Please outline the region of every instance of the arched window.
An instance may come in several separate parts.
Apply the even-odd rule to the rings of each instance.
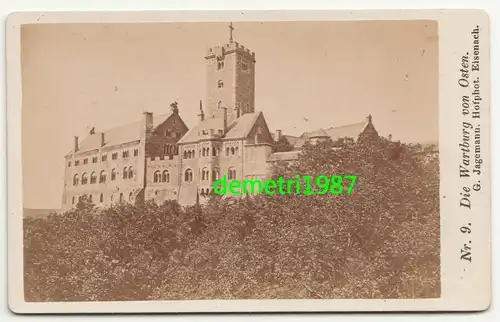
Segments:
[[[222,101],[219,101],[217,104],[217,108],[220,109],[222,109],[223,105],[222,107]]]
[[[209,173],[210,173],[208,169],[209,168],[204,168],[202,171],[202,180],[208,180],[209,178]]]
[[[106,179],[107,175],[105,171],[103,171],[105,170],[101,171],[99,179],[100,184],[101,183],[105,183],[106,181]]]
[[[133,198],[133,195],[131,191],[129,194],[129,202],[132,202]]]
[[[235,155],[238,155],[238,147],[235,147]]]
[[[224,84],[222,80],[219,80],[218,83],[218,88],[223,88],[224,86]]]
[[[73,185],[76,186],[78,185],[79,181],[79,179],[78,174],[75,174],[73,178]]]
[[[119,200],[121,202],[123,202],[123,193],[120,193]]]
[[[100,202],[102,203],[104,201],[104,197],[102,193],[100,195]]]
[[[228,180],[232,180],[236,179],[236,170],[232,167],[231,166],[228,170]]]
[[[92,195],[93,194],[89,194],[89,196],[88,200],[91,202],[92,202],[92,198],[93,200]]]
[[[85,172],[84,174],[83,172],[81,181],[82,185],[86,185],[88,180],[87,174]]]
[[[163,149],[163,154],[167,154],[167,144],[164,144]]]
[[[235,148],[233,147],[231,147],[231,155],[234,155],[235,153]]]
[[[75,198],[73,195],[72,200],[72,204],[75,204]]]
[[[93,171],[91,175],[90,182],[91,184],[95,184],[97,181],[97,174],[94,172]]]
[[[170,180],[170,176],[168,171],[166,169],[164,172],[163,170],[162,177],[162,182],[169,182]]]
[[[230,149],[228,146],[226,149],[226,156],[229,156],[230,154]]]
[[[160,182],[161,178],[160,173],[160,171],[155,171],[154,174],[154,183],[156,183]]]
[[[183,155],[184,153],[184,159],[187,159],[187,151],[184,151]]]
[[[112,169],[111,175],[111,179],[112,181],[116,179],[116,170],[114,169]]]
[[[212,170],[212,181],[219,180],[219,170],[220,169],[216,168]]]
[[[185,172],[185,182],[189,182],[193,181],[193,173],[191,169],[187,169]]]
[[[128,177],[129,179],[133,178],[133,169],[134,168],[130,167],[128,169]]]
[[[128,171],[127,167],[126,166],[123,170],[123,179],[127,179]]]

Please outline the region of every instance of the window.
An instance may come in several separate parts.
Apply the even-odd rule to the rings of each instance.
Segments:
[[[217,83],[218,88],[223,88],[224,86],[224,84],[222,80],[219,80]]]
[[[216,149],[214,146],[212,149],[212,156],[216,156]]]
[[[89,201],[92,202],[92,194],[89,194]]]
[[[219,170],[220,169],[216,168],[212,170],[212,181],[220,180],[219,179]]]
[[[122,157],[124,158],[128,158],[129,156],[129,152],[130,151],[126,150],[122,152]]]
[[[116,170],[114,169],[112,169],[111,175],[111,179],[112,181],[116,180]]]
[[[79,179],[78,174],[75,174],[73,178],[73,185],[76,186],[78,185],[79,181]]]
[[[97,176],[95,172],[92,172],[91,176],[90,181],[91,184],[95,184],[97,181]]]
[[[68,162],[68,167],[71,167],[71,161]]]
[[[165,136],[168,137],[170,136],[171,132],[171,131],[167,129],[165,132]]]
[[[81,180],[81,184],[83,185],[87,184],[88,178],[86,173],[83,173],[82,176]]]
[[[88,160],[86,157],[83,161],[84,166],[85,165],[88,164]]]
[[[236,179],[236,170],[232,167],[231,166],[228,170],[228,178],[229,180],[233,180]]]
[[[176,138],[180,138],[181,136],[181,132],[176,132]]]
[[[129,200],[131,203],[133,199],[133,195],[131,191],[129,194]]]
[[[202,180],[209,180],[210,178],[210,170],[209,172],[208,168],[204,168],[202,171]]]
[[[123,202],[123,193],[120,193],[119,200],[121,202]]]
[[[166,169],[164,172],[163,170],[162,177],[162,182],[169,182],[170,180],[170,176],[168,171]]]
[[[134,149],[134,156],[138,156],[138,152],[139,153],[138,149]]]
[[[185,172],[185,182],[189,182],[193,181],[193,173],[191,169],[187,169]]]
[[[107,176],[106,171],[102,170],[104,171],[101,171],[99,178],[99,183],[104,183],[106,182],[106,178]]]
[[[222,107],[222,101],[219,101],[217,104],[217,108],[220,109],[222,109],[223,105]]]
[[[226,149],[226,156],[229,156],[230,154],[230,149],[228,146]]]
[[[161,181],[161,178],[160,171],[155,171],[154,174],[153,179],[154,183],[157,183]]]
[[[107,161],[107,154],[103,154],[101,157],[101,161],[104,161],[102,162]]]
[[[235,147],[235,155],[239,155],[238,151],[238,147]]]
[[[75,198],[73,195],[72,200],[72,204],[75,204]]]
[[[79,160],[76,160],[74,164],[76,165],[74,166],[78,166],[79,164]]]
[[[100,203],[103,203],[104,199],[104,197],[102,193],[100,195]]]
[[[220,70],[224,68],[224,61],[218,61],[217,65],[217,69]]]
[[[245,112],[249,112],[250,108],[248,101],[246,104],[245,102],[245,106],[244,110]]]
[[[230,148],[231,154],[232,155],[236,154],[235,153],[235,148],[233,147]]]
[[[117,152],[113,153],[112,154],[112,160],[117,160],[117,154],[118,156]]]
[[[183,155],[184,153],[184,159],[187,159],[187,151],[184,151]]]
[[[123,170],[123,179],[127,179],[128,174],[128,170],[126,166]]]
[[[242,61],[241,66],[242,66],[242,70],[248,70],[248,64],[246,62]]]
[[[93,157],[92,159],[92,163],[97,163],[98,161],[98,157]]]
[[[134,168],[130,167],[128,169],[128,177],[129,179],[133,178],[133,169]]]

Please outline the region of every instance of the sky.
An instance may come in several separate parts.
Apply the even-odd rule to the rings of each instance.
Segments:
[[[200,100],[205,101],[205,51],[210,47],[227,43],[229,38],[228,23],[140,23],[134,24],[36,24],[23,26],[21,30],[23,171],[24,181],[24,208],[61,208],[64,172],[64,157],[72,148],[74,135],[83,139],[92,127],[99,131],[140,120],[144,111],[166,114],[172,101],[178,101],[181,116],[190,128],[196,124]],[[381,135],[408,142],[438,142],[438,41],[436,21],[405,21],[307,22],[234,22],[233,39],[256,54],[256,111],[262,111],[271,131],[281,129],[284,134],[299,135],[303,132],[364,121],[370,113],[376,128]]]

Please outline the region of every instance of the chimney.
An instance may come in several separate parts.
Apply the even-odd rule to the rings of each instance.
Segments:
[[[145,112],[143,113],[144,117],[144,129],[147,134],[153,130],[153,113],[149,112]]]
[[[227,120],[227,109],[228,108],[224,107],[223,124],[223,131],[225,135],[226,132],[228,127]]]
[[[278,129],[277,131],[276,129],[275,140],[276,141],[277,141],[281,138],[282,132],[282,131]]]
[[[101,134],[101,146],[102,148],[105,144],[105,134],[103,131]]]
[[[79,147],[78,136],[74,136],[74,153],[76,153],[77,152]]]
[[[202,106],[202,102],[200,99],[200,114],[198,114],[199,118],[199,120],[200,122],[204,120],[205,117]]]

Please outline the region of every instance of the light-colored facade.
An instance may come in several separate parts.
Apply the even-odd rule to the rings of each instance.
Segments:
[[[74,150],[67,155],[63,198],[63,209],[70,209],[76,205],[80,196],[88,195],[96,205],[106,206],[118,202],[134,202],[138,200],[154,200],[159,203],[169,200],[176,200],[183,205],[193,204],[198,201],[203,202],[213,190],[213,182],[225,175],[229,180],[264,179],[269,175],[271,162],[295,160],[303,144],[308,141],[314,143],[323,138],[357,137],[364,132],[376,133],[371,121],[340,127],[306,133],[299,137],[285,136],[294,148],[291,152],[272,152],[281,135],[281,130],[272,135],[262,112],[255,112],[255,54],[231,38],[228,43],[208,49],[205,56],[207,89],[204,107],[200,100],[198,125],[189,130],[178,113],[177,103],[172,103],[168,114],[157,116],[145,112],[141,121],[100,133],[93,131],[81,144],[75,136]]]

